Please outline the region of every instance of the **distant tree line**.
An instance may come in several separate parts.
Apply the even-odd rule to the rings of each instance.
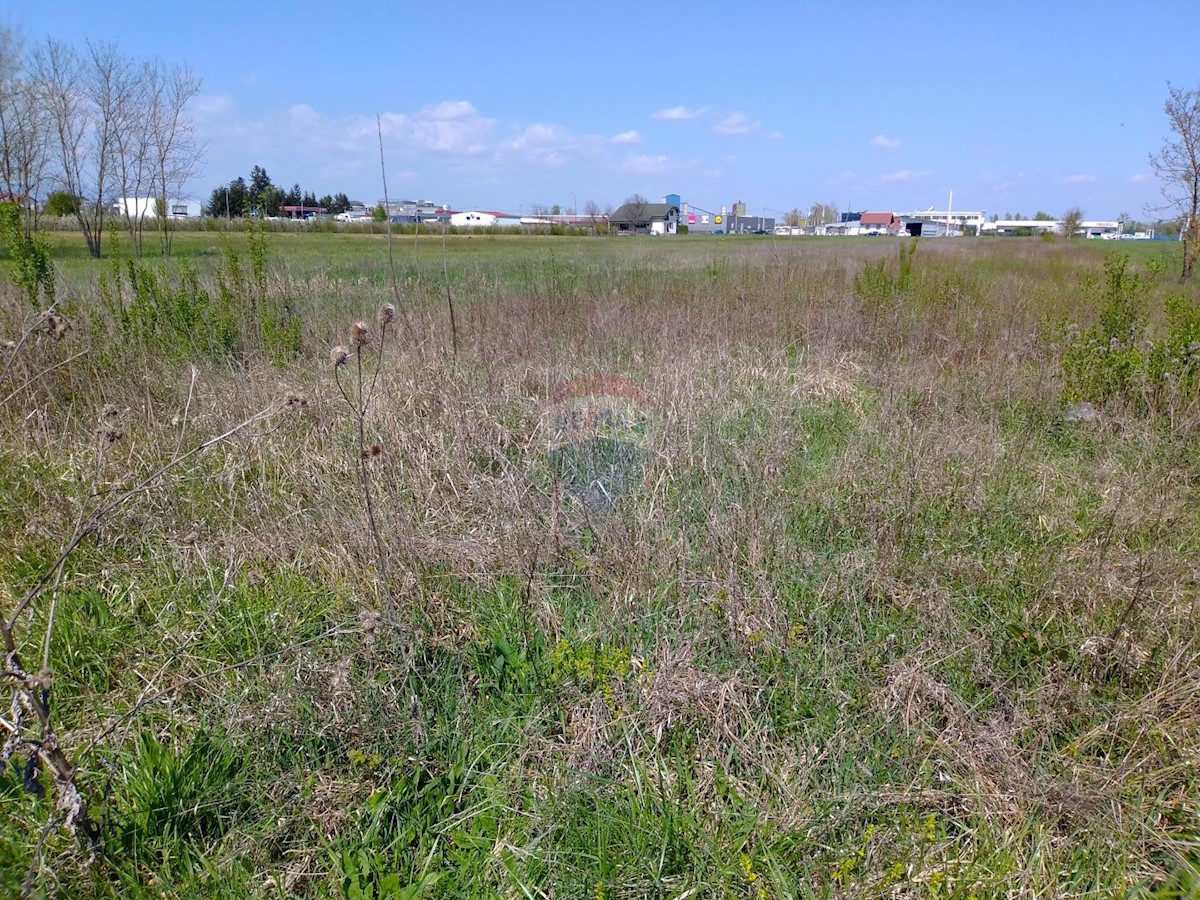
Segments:
[[[344,212],[351,208],[351,202],[345,193],[329,194],[318,197],[310,191],[303,192],[297,182],[287,191],[273,183],[265,168],[256,164],[250,172],[249,179],[239,176],[228,183],[213,188],[206,207],[207,215],[222,218],[238,218],[254,216],[273,217],[280,215],[283,207],[290,206],[321,207],[333,214]]]
[[[202,82],[186,66],[136,58],[121,51],[115,43],[87,41],[80,49],[53,38],[27,48],[12,29],[0,27],[0,192],[24,210],[26,230],[36,229],[39,199],[51,193],[65,195],[56,199],[56,210],[74,216],[92,257],[101,257],[105,230],[114,214],[128,232],[135,252],[142,252],[146,219],[154,219],[162,254],[170,253],[171,235],[169,218],[156,214],[169,199],[178,196],[199,166],[203,148],[185,108],[200,92]],[[153,203],[115,204],[118,198],[153,198]]]

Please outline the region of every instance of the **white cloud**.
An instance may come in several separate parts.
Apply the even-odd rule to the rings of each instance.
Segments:
[[[287,109],[287,124],[295,129],[302,130],[312,127],[319,127],[321,123],[321,117],[312,107],[305,104],[296,104]]]
[[[253,162],[264,165],[277,180],[297,181],[318,191],[345,189],[354,194],[368,192],[378,180],[381,131],[389,181],[401,183],[457,184],[459,189],[477,190],[510,184],[518,170],[554,169],[571,165],[597,166],[610,172],[621,166],[627,152],[636,151],[642,136],[633,130],[614,135],[581,133],[554,122],[519,122],[486,116],[467,99],[451,98],[418,108],[386,112],[377,117],[372,113],[332,115],[318,106],[301,103],[252,115],[242,111],[229,95],[208,94],[195,99],[189,109],[208,140],[208,166],[195,177],[199,187],[212,179],[224,180]],[[624,161],[625,171],[661,171],[669,163],[649,155]]]
[[[695,119],[703,115],[708,111],[707,107],[692,109],[682,105],[660,110],[652,114],[651,118],[656,120],[667,121],[683,121]]]
[[[1078,174],[1065,177],[1060,181],[1064,185],[1070,185],[1089,184],[1097,181],[1096,176],[1087,174]]]
[[[206,119],[232,115],[235,110],[235,104],[231,96],[223,95],[199,95],[189,105],[189,109],[197,119]]]
[[[851,170],[846,170],[825,181],[830,184],[840,184],[853,181],[857,178],[857,174]]]
[[[451,100],[422,108],[416,114],[388,113],[381,116],[379,123],[385,139],[385,148],[389,146],[392,153],[422,151],[451,156],[482,156],[493,146],[497,120],[481,116],[472,104],[465,100]],[[345,123],[351,132],[367,138],[376,133],[376,122],[372,116],[351,116],[344,119],[328,119],[327,126],[335,131]]]
[[[678,167],[670,158],[664,155],[637,155],[628,157],[620,166],[619,170],[626,173],[646,175],[662,174]]]
[[[496,154],[503,123],[482,115],[466,100],[449,100],[409,112],[390,112],[377,116],[364,114],[332,116],[305,103],[251,117],[244,116],[228,96],[204,96],[192,106],[209,144],[209,172],[222,179],[247,165],[246,158],[265,165],[272,174],[291,180],[349,183],[374,181],[378,177],[380,131],[382,135],[390,178],[402,179],[401,172],[422,169],[435,159],[447,165],[470,161],[477,170],[486,164],[488,156]],[[196,180],[211,177],[209,173],[199,173]]]
[[[714,133],[730,136],[743,135],[753,132],[761,127],[761,121],[750,121],[747,115],[741,111],[735,111],[716,124],[713,128]]]
[[[870,144],[871,146],[884,149],[892,149],[900,147],[902,143],[900,139],[887,137],[881,134],[871,139]]]
[[[445,121],[458,121],[472,119],[478,116],[476,108],[467,100],[448,100],[429,107],[425,107],[422,111],[423,115],[431,119]]]
[[[535,147],[550,146],[560,143],[567,134],[566,130],[560,126],[541,123],[536,123],[527,127],[516,136],[505,141],[502,145],[503,149],[521,151]]]
[[[777,130],[769,133],[767,137],[772,140],[782,140],[784,136],[783,132]]]
[[[500,153],[524,162],[547,166],[560,166],[576,159],[592,159],[600,157],[604,152],[603,148],[607,141],[600,136],[578,134],[563,126],[545,123],[536,123],[521,130],[517,135],[502,142],[499,149]]]
[[[1151,176],[1146,173],[1137,173],[1126,179],[1128,183],[1137,184],[1143,183],[1150,180]]]
[[[887,184],[898,183],[926,177],[929,173],[925,172],[908,170],[901,170],[894,172],[885,174],[874,179],[875,184]]]

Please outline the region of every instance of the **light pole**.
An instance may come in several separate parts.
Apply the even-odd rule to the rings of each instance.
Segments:
[[[571,191],[570,193],[572,197],[572,204],[571,215],[576,218],[578,214],[577,203],[577,197],[575,192]]]

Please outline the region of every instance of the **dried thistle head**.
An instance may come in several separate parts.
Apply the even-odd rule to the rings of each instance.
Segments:
[[[380,327],[385,327],[395,319],[395,307],[390,303],[384,303],[379,309],[377,317]]]
[[[380,444],[374,443],[368,448],[364,448],[361,452],[362,459],[373,459],[379,457],[383,452]]]
[[[287,409],[299,410],[307,408],[310,402],[308,397],[298,392],[288,392],[285,396],[284,404]]]
[[[114,421],[120,416],[120,409],[116,406],[112,404],[105,404],[101,409],[99,416],[99,422],[104,423]]]
[[[345,364],[348,358],[349,353],[346,347],[341,345],[337,345],[330,350],[330,362],[336,368]]]
[[[378,613],[369,610],[365,610],[360,613],[360,620],[362,627],[364,642],[368,644],[373,644],[382,630],[382,620]]]
[[[63,338],[71,327],[70,323],[64,316],[53,313],[46,317],[45,322],[45,326],[46,330],[54,340],[58,341]]]
[[[358,349],[369,344],[371,336],[369,327],[364,321],[359,321],[354,324],[351,329],[350,338],[351,344],[353,348]]]
[[[123,432],[119,429],[111,427],[101,427],[97,432],[97,439],[102,447],[107,447],[113,445],[123,437]]]

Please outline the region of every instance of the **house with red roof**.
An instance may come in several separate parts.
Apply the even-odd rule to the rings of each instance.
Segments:
[[[884,235],[893,235],[900,229],[900,220],[891,212],[862,212],[860,220],[860,233],[871,235],[877,234]]]

